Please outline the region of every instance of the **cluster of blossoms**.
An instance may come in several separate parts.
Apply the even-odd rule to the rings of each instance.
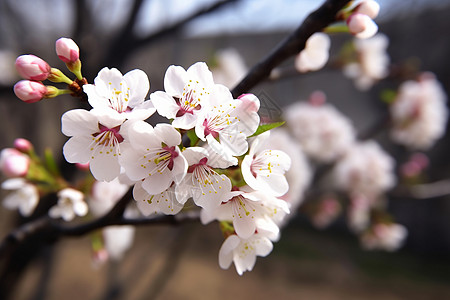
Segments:
[[[355,46],[361,60],[359,64],[353,64],[345,74],[349,77],[354,78],[357,82],[357,86],[371,86],[372,80],[378,80],[386,76],[386,66],[389,61],[383,55],[387,46],[387,40],[384,36],[374,39],[370,42],[365,42],[366,39],[371,39],[378,31],[378,25],[372,20],[378,16],[380,8],[379,4],[373,0],[361,0],[359,1],[351,1],[348,6],[339,12],[338,19],[345,20],[345,25],[336,24],[325,29],[326,33],[320,32],[314,33],[306,42],[305,48],[296,56],[295,63],[295,67],[299,73],[303,73],[322,69],[328,61],[331,41],[327,33],[348,32],[355,36],[356,39]]]
[[[81,75],[81,62],[73,41],[64,38],[57,41],[57,53],[79,81],[59,80],[69,85],[69,91],[74,95],[74,83],[83,90],[92,109],[76,109],[65,112],[61,119],[63,133],[70,138],[63,147],[63,154],[67,161],[89,169],[95,180],[88,188],[72,187],[62,179],[49,190],[57,194],[58,201],[49,211],[49,216],[67,221],[90,213],[93,217],[103,215],[131,188],[139,214],[150,218],[156,214],[174,215],[193,206],[184,207],[189,198],[201,211],[201,221],[207,223],[217,219],[226,239],[219,253],[220,267],[227,268],[233,261],[239,274],[253,268],[256,256],[266,256],[272,250],[272,242],[279,238],[279,226],[289,211],[290,204],[283,198],[290,188],[284,174],[290,169],[292,159],[284,152],[270,147],[270,129],[277,127],[272,124],[261,125],[258,113],[260,102],[254,94],[244,94],[235,99],[227,87],[214,82],[212,73],[204,62],[196,63],[186,70],[179,66],[169,66],[164,77],[164,91],[156,91],[147,98],[150,87],[149,79],[143,71],[136,69],[123,75],[116,69],[103,68],[89,85]],[[110,227],[104,228],[100,242],[92,242],[99,262],[108,257],[119,259],[132,240],[133,230],[130,226]],[[25,54],[17,59],[16,66],[20,73],[29,80],[55,79],[52,74],[58,74],[59,78],[68,78],[41,59]],[[5,174],[15,172],[27,177],[31,183],[35,182],[28,169],[29,160],[21,158],[23,154],[12,148],[2,151],[2,164]],[[24,215],[29,215],[38,203],[37,185],[28,184],[35,194],[26,201],[18,201],[14,203],[28,203],[21,208]],[[144,121],[156,112],[172,122],[153,126]],[[39,94],[32,98],[20,97],[26,102],[34,102],[46,98],[48,94]],[[63,43],[72,50],[63,55],[60,48]],[[21,89],[19,82],[14,89],[19,97]],[[6,181],[3,188],[9,189],[13,183]],[[17,165],[16,170],[8,170],[11,164]],[[14,187],[23,194],[27,189]],[[53,86],[52,90],[63,91]]]
[[[444,135],[448,117],[448,113],[446,105],[447,97],[441,85],[432,73],[422,73],[416,81],[412,80],[404,82],[400,87],[398,93],[390,107],[390,113],[394,124],[391,132],[391,136],[394,141],[409,148],[417,150],[427,150],[434,145],[436,141]]]
[[[219,266],[227,269],[233,262],[239,275],[253,269],[257,256],[269,255],[280,234],[280,228],[287,222],[289,213],[298,209],[313,179],[313,172],[324,166],[329,166],[329,176],[316,184],[325,191],[318,196],[311,218],[315,227],[325,228],[345,211],[350,229],[359,235],[362,245],[368,249],[397,250],[407,237],[407,230],[397,223],[385,212],[386,192],[396,184],[395,160],[374,141],[358,141],[352,122],[332,105],[327,103],[324,92],[313,92],[308,102],[295,103],[285,110],[286,128],[275,128],[283,123],[262,124],[259,117],[260,101],[254,94],[244,94],[235,99],[229,89],[245,74],[246,66],[234,50],[226,50],[218,55],[213,73],[203,61],[186,68],[171,65],[164,75],[164,90],[149,94],[150,82],[144,71],[136,69],[124,74],[115,68],[102,68],[91,85],[82,77],[78,46],[71,39],[61,38],[56,43],[56,54],[76,77],[74,81],[35,55],[22,55],[16,61],[17,72],[25,79],[15,84],[14,91],[21,100],[31,103],[63,94],[70,94],[87,100],[92,109],[76,109],[66,112],[61,118],[63,134],[69,137],[63,148],[64,159],[89,172],[83,182],[71,185],[62,178],[51,155],[47,152],[44,162],[37,157],[30,142],[19,138],[13,148],[4,149],[0,155],[0,169],[8,178],[1,188],[14,191],[2,202],[7,208],[16,209],[24,216],[31,216],[43,196],[54,193],[57,197],[48,212],[50,217],[71,221],[77,216],[101,218],[130,192],[136,201],[125,210],[124,219],[153,218],[158,215],[174,215],[195,209],[204,225],[217,220],[225,239],[219,252]],[[446,97],[435,77],[427,73],[415,81],[405,82],[390,105],[392,124],[391,136],[394,141],[414,149],[428,149],[443,134],[448,115],[445,108]],[[379,27],[371,20],[378,15],[379,6],[374,0],[352,1],[336,18],[346,21],[345,30],[357,37],[352,50],[356,57],[347,61],[343,71],[363,91],[388,75],[387,37],[376,33]],[[91,238],[95,261],[102,264],[107,258],[120,259],[134,240],[134,226],[106,226]],[[328,61],[331,41],[328,35],[331,30],[311,36],[295,61],[296,69],[302,73],[321,69]],[[427,157],[416,154],[402,167],[401,172],[405,177],[414,178],[428,165]],[[162,123],[152,126],[146,120],[155,113],[168,119],[168,123]],[[67,84],[67,90],[43,85],[44,80]]]
[[[343,210],[344,206],[339,199],[338,192],[345,194],[349,201],[346,207],[348,223],[350,228],[359,235],[363,244],[367,241],[367,237],[374,227],[381,225],[391,226],[396,225],[388,218],[373,217],[383,207],[384,201],[383,194],[395,185],[396,180],[394,175],[395,167],[394,160],[374,141],[361,142],[357,140],[355,130],[350,120],[330,104],[325,103],[325,95],[320,92],[316,92],[311,95],[309,102],[301,102],[293,104],[286,109],[284,117],[293,137],[301,144],[298,150],[303,152],[311,161],[315,165],[329,164],[333,166],[331,173],[326,183],[327,187],[324,195],[319,197],[311,211],[312,223],[319,228],[324,228],[333,222]],[[396,240],[398,248],[402,244],[407,234],[405,234]],[[368,249],[383,248],[379,247],[367,247]]]

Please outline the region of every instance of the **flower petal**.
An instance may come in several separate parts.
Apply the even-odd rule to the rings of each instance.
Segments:
[[[147,74],[143,71],[138,69],[134,69],[125,74],[122,79],[126,84],[129,90],[129,99],[128,106],[133,107],[137,106],[143,102],[150,88],[149,80]]]
[[[74,109],[76,110],[71,110],[67,112],[63,115],[61,119],[62,123],[62,131],[64,135],[69,136],[85,135],[95,133],[98,129],[98,120],[96,116],[86,110],[80,109]]]
[[[185,69],[180,66],[170,65],[165,74],[164,81],[164,88],[167,94],[171,96],[181,98],[183,91],[183,89],[187,81],[187,75]]]

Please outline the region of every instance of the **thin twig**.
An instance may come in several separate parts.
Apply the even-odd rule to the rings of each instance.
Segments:
[[[284,61],[290,57],[297,54],[304,49],[306,42],[311,35],[322,30],[332,23],[336,21],[336,14],[351,0],[327,0],[320,8],[310,14],[298,28],[275,48],[273,51],[260,62],[253,67],[246,76],[232,91],[233,96],[236,97],[251,90],[255,86],[262,81],[269,77],[272,70]]]

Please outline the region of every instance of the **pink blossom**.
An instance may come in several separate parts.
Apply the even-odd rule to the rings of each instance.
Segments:
[[[23,138],[19,138],[14,141],[14,148],[21,152],[26,153],[32,150],[33,148],[33,146],[30,141],[27,140]]]
[[[47,79],[50,73],[51,68],[47,62],[36,56],[32,55],[21,55],[16,59],[15,66],[19,74],[25,79],[34,80],[39,81]]]
[[[22,153],[15,149],[11,148],[6,148],[1,151],[0,156],[0,169],[6,176],[11,177],[21,177],[26,175],[28,171],[30,160],[28,156]]]
[[[41,82],[26,80],[22,80],[14,85],[14,92],[18,98],[27,103],[32,103],[37,102],[43,99],[47,92],[47,88]]]
[[[56,52],[58,56],[63,62],[67,63],[71,63],[76,62],[79,58],[79,48],[78,46],[72,39],[68,38],[61,38],[56,41]]]

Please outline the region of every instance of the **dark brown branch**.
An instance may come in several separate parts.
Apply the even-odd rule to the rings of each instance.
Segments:
[[[297,30],[296,30],[283,41],[267,56],[260,62],[252,68],[246,76],[232,91],[233,96],[236,97],[251,90],[255,86],[270,76],[272,70],[284,61],[304,49],[306,42],[311,35],[322,30],[332,23],[336,21],[336,15],[350,0],[327,0],[321,7],[308,16]]]

